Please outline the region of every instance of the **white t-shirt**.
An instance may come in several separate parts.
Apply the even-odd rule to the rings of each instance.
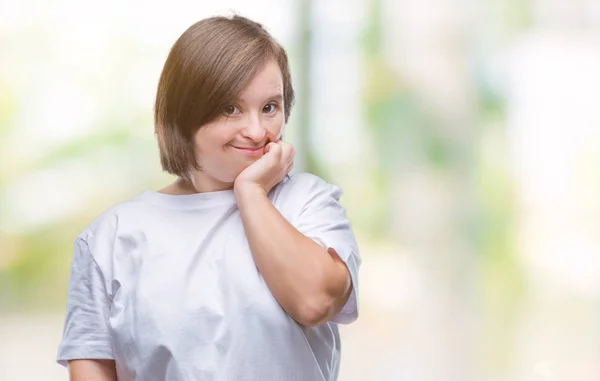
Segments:
[[[259,381],[332,381],[337,379],[340,359],[340,341],[337,323],[352,323],[358,316],[358,271],[361,260],[351,228],[339,199],[342,190],[311,174],[297,174],[287,177],[269,193],[269,198],[286,219],[304,234],[328,248],[334,248],[347,265],[352,278],[353,290],[343,310],[331,321],[317,327],[304,327],[296,323],[279,305],[255,265],[245,234],[233,190],[175,196],[148,191],[109,210],[88,226],[76,239],[63,340],[59,347],[57,361],[64,366],[71,359],[115,359],[119,381]]]

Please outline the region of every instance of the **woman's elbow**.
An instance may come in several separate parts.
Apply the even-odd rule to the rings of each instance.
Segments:
[[[333,310],[333,304],[325,302],[309,302],[302,304],[298,309],[295,320],[301,325],[307,327],[311,327],[318,326],[327,322],[332,318]]]
[[[304,326],[311,327],[317,326],[325,323],[329,321],[339,313],[349,296],[349,290],[339,291],[341,292],[332,294],[328,293],[323,293],[320,295],[314,296],[298,306],[295,320],[300,324]]]
[[[335,267],[335,271],[331,271],[327,276],[323,276],[320,282],[316,283],[321,285],[309,295],[305,297],[303,301],[297,305],[297,316],[296,321],[304,326],[317,326],[327,322],[336,316],[341,310],[351,294],[352,283],[350,275],[346,265],[342,262]]]

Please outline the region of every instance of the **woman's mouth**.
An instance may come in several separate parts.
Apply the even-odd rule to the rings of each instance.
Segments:
[[[259,156],[263,154],[264,150],[264,146],[258,147],[247,147],[231,146],[234,148],[238,151],[244,154],[251,156]]]

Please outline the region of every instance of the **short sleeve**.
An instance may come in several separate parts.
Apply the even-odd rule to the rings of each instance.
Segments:
[[[67,309],[62,341],[58,348],[57,362],[65,367],[70,359],[113,359],[112,345],[108,328],[108,322],[110,299],[107,293],[103,276],[101,271],[94,259],[85,240],[78,238],[75,243],[68,296]]]
[[[346,211],[339,201],[343,190],[337,186],[329,184],[317,177],[318,181],[309,180],[311,184],[308,190],[308,200],[297,217],[295,225],[298,230],[308,237],[314,240],[326,249],[333,248],[347,265],[352,281],[352,289],[350,297],[339,314],[331,320],[336,323],[347,324],[354,322],[358,317],[358,275],[361,259],[356,241],[349,221],[346,216]]]

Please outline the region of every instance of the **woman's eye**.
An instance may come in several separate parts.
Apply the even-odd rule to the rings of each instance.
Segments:
[[[238,107],[234,105],[230,105],[225,108],[225,114],[229,116],[234,115],[235,115],[240,112]]]
[[[269,104],[268,104],[263,108],[263,112],[268,114],[272,114],[273,113],[277,110],[277,106],[275,104],[271,103]]]

